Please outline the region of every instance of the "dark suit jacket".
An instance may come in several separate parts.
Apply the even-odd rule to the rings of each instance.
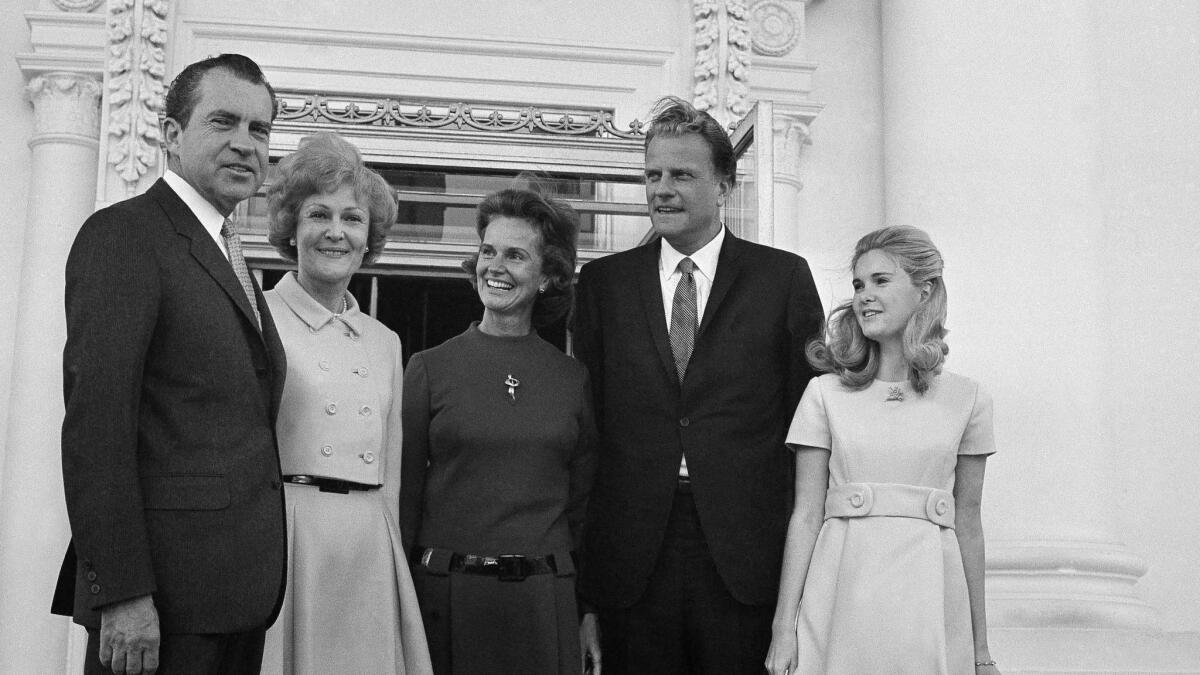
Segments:
[[[793,254],[737,239],[727,232],[684,383],[679,383],[669,342],[658,273],[659,241],[585,264],[580,275],[574,349],[590,370],[601,437],[600,464],[588,511],[581,585],[584,597],[603,608],[627,608],[641,597],[659,555],[675,491],[681,456],[685,449],[693,496],[705,537],[718,571],[732,595],[742,604],[765,605],[775,603],[794,483],[793,460],[783,441],[793,412],[812,373],[804,357],[805,342],[817,332],[823,313],[806,261]]]
[[[264,329],[258,330],[248,301],[221,249],[174,191],[161,179],[144,194],[100,210],[83,223],[72,248],[66,266],[67,343],[64,352],[65,417],[62,430],[62,456],[66,501],[73,537],[55,595],[54,612],[73,615],[76,623],[98,628],[102,606],[152,592],[163,633],[222,633],[247,631],[271,623],[279,609],[285,577],[286,543],[280,471],[274,427],[286,370],[283,348],[257,284],[254,290]]]

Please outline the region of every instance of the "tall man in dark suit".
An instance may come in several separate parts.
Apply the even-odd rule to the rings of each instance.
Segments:
[[[792,459],[784,444],[786,427],[812,373],[804,357],[805,342],[817,332],[822,311],[807,263],[796,255],[738,239],[719,221],[719,209],[734,185],[736,162],[728,136],[713,118],[676,98],[660,100],[646,137],[645,182],[651,221],[661,240],[587,264],[580,275],[574,349],[590,370],[602,444],[599,469],[588,512],[581,583],[584,597],[599,608],[604,673],[617,673],[761,673],[768,648],[793,487]]]
[[[286,369],[283,350],[261,291],[249,275],[228,214],[262,185],[268,165],[268,141],[275,110],[273,92],[256,63],[243,56],[227,54],[189,65],[170,86],[163,129],[169,171],[144,194],[100,210],[84,223],[69,254],[66,271],[67,343],[64,352],[65,417],[62,433],[63,472],[72,539],[53,606],[89,630],[87,672],[243,673],[259,671],[265,630],[278,613],[285,577],[286,543],[281,482],[274,426]]]

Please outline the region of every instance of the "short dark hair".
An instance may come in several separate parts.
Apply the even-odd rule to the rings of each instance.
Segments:
[[[579,219],[574,209],[566,202],[524,189],[506,189],[488,195],[477,207],[476,230],[481,240],[492,219],[499,217],[521,219],[530,223],[538,234],[541,245],[542,271],[550,280],[544,292],[537,295],[533,310],[532,323],[535,328],[547,326],[570,313],[574,302],[574,280]],[[468,273],[472,286],[476,285],[475,271],[479,256],[478,251],[462,264]]]
[[[321,132],[301,139],[298,149],[278,162],[278,175],[267,191],[269,222],[268,240],[284,258],[297,261],[297,245],[291,241],[296,234],[299,207],[311,195],[333,192],[345,185],[351,186],[360,202],[364,202],[369,214],[368,250],[362,261],[367,264],[376,260],[386,246],[388,231],[396,220],[397,204],[394,191],[382,176],[365,165],[357,148],[335,132]]]
[[[225,53],[190,64],[181,71],[172,82],[166,95],[164,103],[164,117],[175,120],[182,129],[186,127],[196,106],[199,86],[205,74],[214,69],[224,69],[240,79],[266,88],[270,97],[272,106],[271,119],[275,119],[277,112],[275,92],[256,62],[241,54]]]
[[[728,180],[730,188],[736,183],[737,162],[729,135],[717,120],[706,112],[699,110],[679,97],[667,96],[658,100],[652,108],[650,122],[645,137],[645,143],[647,148],[655,137],[660,135],[676,137],[691,133],[698,134],[709,146],[713,165],[718,175]]]

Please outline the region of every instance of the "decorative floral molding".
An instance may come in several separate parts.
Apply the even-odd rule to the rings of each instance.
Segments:
[[[749,112],[748,94],[751,60],[751,35],[747,20],[748,11],[745,0],[726,0],[728,54],[726,64],[727,79],[726,107],[733,119],[740,118]]]
[[[64,11],[73,12],[81,12],[85,13],[90,12],[97,8],[105,0],[53,0],[55,6]]]
[[[158,113],[162,106],[165,89],[165,49],[169,0],[110,0],[108,10],[109,49],[107,58],[109,115],[107,132],[110,136],[108,160],[126,184],[127,190],[134,191],[139,180],[158,160],[161,137]]]
[[[732,123],[747,113],[750,107],[747,100],[750,69],[751,38],[747,22],[747,8],[745,0],[693,0],[695,64],[693,75],[693,103],[698,109],[707,111],[724,124]]]
[[[694,80],[693,103],[699,110],[714,111],[718,106],[718,69],[720,46],[720,31],[718,15],[718,8],[716,0],[693,0],[695,64],[693,74]]]
[[[795,14],[779,0],[756,0],[750,8],[750,20],[752,28],[752,46],[754,53],[774,57],[785,56],[795,48],[801,36],[800,23]]]
[[[84,137],[94,143],[98,142],[99,132],[99,105],[101,86],[91,77],[74,73],[54,72],[32,78],[25,89],[35,108],[35,141],[39,136],[66,134]]]
[[[479,104],[409,101],[391,98],[376,98],[326,95],[281,91],[277,93],[278,114],[275,122],[301,122],[346,125],[511,133],[544,134],[558,136],[639,139],[643,136],[642,123],[636,119],[630,123],[628,131],[615,128],[612,110],[573,110]]]

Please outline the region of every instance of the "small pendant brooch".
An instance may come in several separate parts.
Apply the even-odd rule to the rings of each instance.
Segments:
[[[507,393],[515,404],[516,388],[520,386],[520,382],[509,373],[504,383],[507,387]]]

